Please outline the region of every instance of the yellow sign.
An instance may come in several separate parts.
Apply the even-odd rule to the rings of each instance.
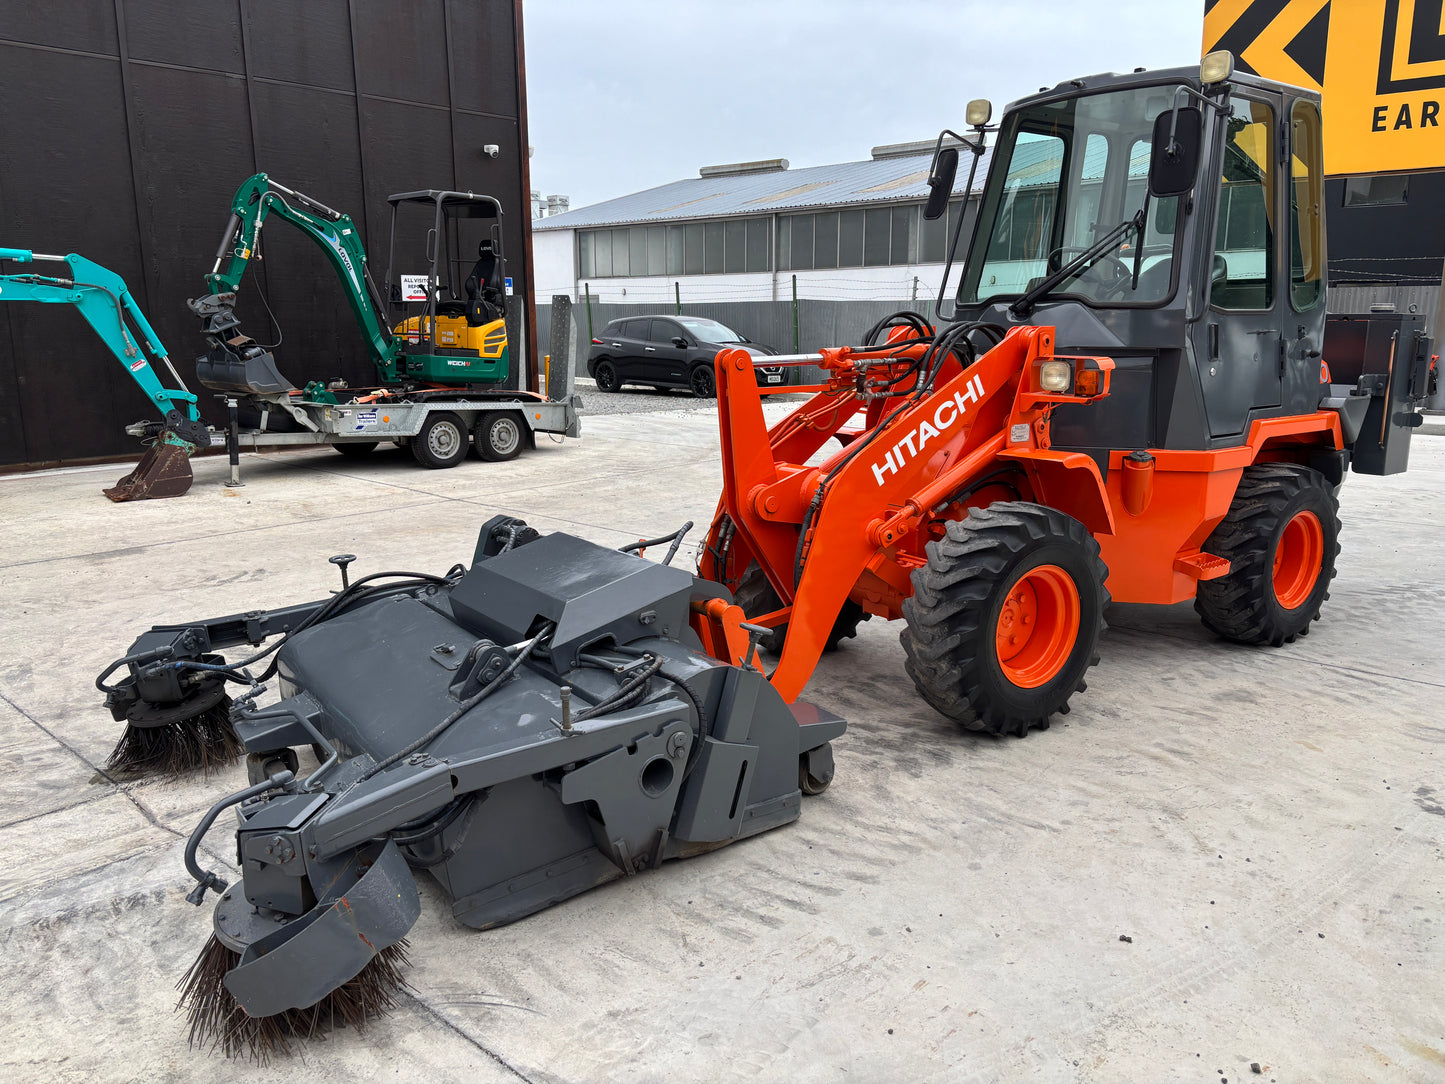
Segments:
[[[1326,173],[1338,175],[1445,169],[1445,0],[1206,0],[1203,51],[1230,49],[1240,70],[1322,93]]]

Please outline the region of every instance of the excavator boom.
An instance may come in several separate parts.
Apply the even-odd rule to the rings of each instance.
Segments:
[[[115,502],[182,495],[189,490],[192,479],[188,458],[198,446],[209,446],[209,431],[197,412],[195,395],[187,390],[161,342],[120,276],[79,255],[51,256],[22,249],[0,248],[0,260],[12,260],[18,263],[49,262],[66,264],[69,272],[63,276],[47,276],[31,273],[0,275],[0,301],[31,301],[72,304],[79,310],[152,404],[163,413],[162,430],[136,469],[104,493]],[[166,388],[154,366],[163,365],[179,389]]]

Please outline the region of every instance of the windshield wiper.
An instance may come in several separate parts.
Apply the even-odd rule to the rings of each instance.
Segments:
[[[1037,302],[1065,281],[1089,265],[1110,248],[1122,242],[1131,230],[1138,231],[1138,242],[1141,246],[1145,221],[1145,211],[1141,208],[1135,215],[1119,224],[1064,266],[1032,287],[1009,306],[1009,311],[1017,317],[1027,317]]]

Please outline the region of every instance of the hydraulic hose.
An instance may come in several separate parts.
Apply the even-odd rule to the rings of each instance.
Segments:
[[[529,640],[520,645],[517,655],[505,669],[475,694],[462,703],[440,723],[423,735],[367,770],[359,777],[358,782],[363,782],[408,757],[441,736],[447,729],[481,702],[513,674],[536,646],[555,629],[555,624],[549,623]]]

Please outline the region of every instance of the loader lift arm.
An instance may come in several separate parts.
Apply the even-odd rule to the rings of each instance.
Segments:
[[[216,347],[244,356],[248,348],[259,350],[250,340],[231,331],[238,325],[233,309],[237,292],[252,259],[258,255],[263,224],[273,215],[295,227],[319,247],[339,277],[352,312],[364,336],[372,361],[384,382],[398,379],[396,363],[399,352],[383,315],[385,307],[370,276],[364,248],[353,219],[258,172],[242,183],[232,200],[231,213],[211,271],[205,278],[210,295],[190,301],[190,308],[205,321],[204,331]]]
[[[191,475],[187,459],[197,448],[209,446],[209,433],[196,408],[197,397],[187,389],[159,338],[120,276],[77,254],[53,256],[22,249],[0,248],[0,259],[19,263],[50,262],[66,264],[69,272],[63,276],[47,276],[31,273],[0,275],[0,301],[32,301],[71,304],[78,309],[149,400],[163,415],[161,432],[138,468],[105,494],[119,502],[151,496],[177,496],[189,490]],[[178,388],[167,388],[155,369],[162,364]]]

